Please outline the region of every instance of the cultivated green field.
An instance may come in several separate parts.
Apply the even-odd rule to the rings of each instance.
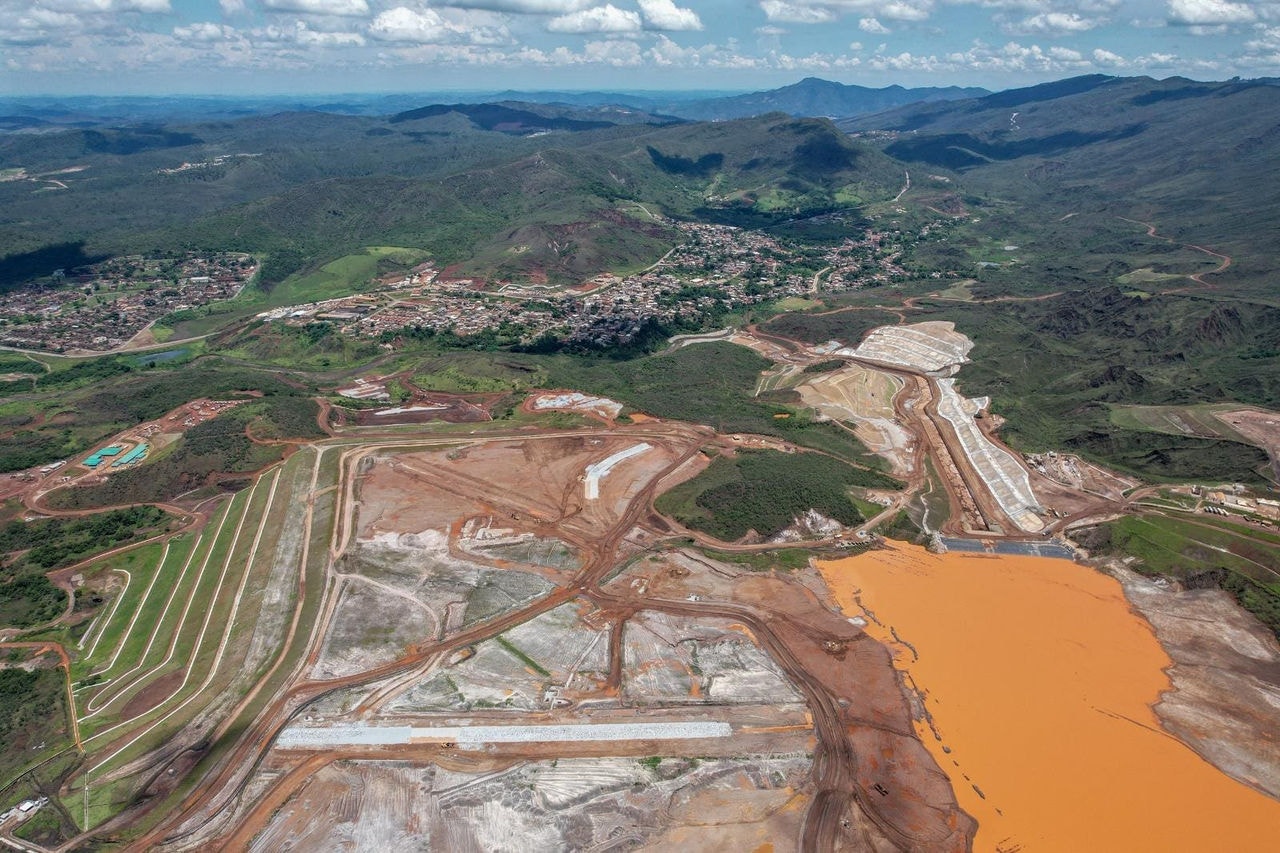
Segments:
[[[1223,403],[1186,406],[1111,406],[1111,422],[1122,428],[1167,434],[1211,438],[1222,438],[1248,444],[1248,440],[1214,415],[1220,412],[1241,410],[1242,405]]]

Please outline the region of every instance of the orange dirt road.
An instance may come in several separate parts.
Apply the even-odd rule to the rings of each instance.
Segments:
[[[1064,560],[950,553],[939,557],[917,546],[895,543],[892,548],[818,565],[848,615],[875,615],[867,631],[894,646],[896,664],[923,695],[936,735],[927,722],[919,725],[921,737],[952,781],[960,806],[979,821],[974,850],[1024,853],[1199,850],[1274,851],[1280,803],[1227,777],[1160,728],[1151,706],[1170,685],[1162,669],[1171,663],[1146,622],[1131,611],[1119,584],[1108,576]]]

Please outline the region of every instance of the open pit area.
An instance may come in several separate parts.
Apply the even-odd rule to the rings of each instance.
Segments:
[[[709,427],[624,416],[612,400],[568,391],[533,391],[518,415],[474,428],[435,424],[438,404],[415,390],[404,404],[326,419],[332,431],[250,479],[247,488],[195,507],[175,530],[77,574],[106,604],[89,618],[69,669],[73,728],[87,759],[62,785],[86,840],[112,838],[136,850],[747,850],[1002,851],[1173,848],[1252,850],[1277,819],[1280,759],[1274,748],[1277,646],[1219,593],[1174,591],[1137,578],[1126,580],[1132,609],[1113,580],[1075,564],[1054,531],[1150,499],[1152,490],[1068,455],[1022,458],[1003,447],[981,401],[962,398],[951,375],[967,356],[969,341],[945,323],[873,331],[870,349],[839,353],[743,335],[779,364],[760,383],[795,387],[803,401],[889,460],[906,487],[862,493],[857,531],[811,529],[802,541],[722,541],[654,508],[657,497],[749,449],[772,447],[780,459],[774,481],[798,483],[804,467],[781,437],[715,434]],[[928,534],[948,555],[879,541],[876,528],[897,531],[924,496]],[[862,556],[834,563],[814,560],[856,549]]]
[[[369,850],[440,849],[465,853],[499,850],[689,849],[792,850],[808,800],[802,792],[811,764],[803,755],[750,758],[574,758],[475,766],[461,760],[421,766],[392,761],[336,761],[323,767],[283,805],[248,848],[253,851],[352,849]]]
[[[775,572],[717,561],[697,549],[662,545],[668,525],[650,509],[656,491],[684,478],[709,434],[673,424],[640,424],[615,429],[342,445],[327,583],[302,674],[272,702],[259,735],[244,738],[208,787],[195,791],[154,836],[158,849],[310,849],[437,843],[451,850],[525,848],[533,838],[540,849],[638,848],[747,849],[966,849],[974,824],[959,809],[943,771],[915,737],[908,700],[885,648],[836,611],[812,568]]]
[[[869,448],[890,461],[892,473],[900,477],[910,477],[915,471],[917,440],[896,415],[894,400],[904,387],[903,378],[863,365],[851,364],[843,368],[808,379],[795,387],[804,404],[813,408],[825,417],[850,424],[859,440]]]
[[[965,362],[973,344],[966,335],[956,331],[954,323],[942,321],[927,321],[919,323],[895,326],[883,326],[872,330],[856,348],[845,348],[835,351],[834,355],[847,356],[897,367],[902,367],[930,374],[949,375]]]
[[[568,412],[593,417],[610,424],[617,419],[623,410],[622,404],[607,398],[584,394],[577,392],[565,391],[563,392],[543,392],[530,395],[523,404],[526,410],[534,413],[551,411]]]

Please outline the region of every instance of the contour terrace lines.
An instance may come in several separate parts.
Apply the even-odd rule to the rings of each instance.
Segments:
[[[1005,514],[1024,531],[1035,532],[1043,530],[1044,524],[1034,512],[1039,503],[1032,489],[1029,476],[1011,453],[995,445],[979,428],[963,397],[955,389],[955,379],[935,379],[940,394],[937,403],[938,414],[946,420],[955,432],[963,451]]]
[[[953,322],[928,321],[909,325],[880,327],[872,330],[856,348],[846,347],[836,351],[836,355],[912,369],[927,373],[937,373],[953,369],[966,362],[973,343],[964,335],[955,331]]]
[[[1022,533],[1040,533],[1045,525],[1037,514],[1041,503],[1032,489],[1029,475],[1016,456],[1000,447],[980,430],[973,416],[985,403],[966,400],[955,389],[952,375],[966,360],[973,343],[949,322],[932,322],[873,328],[857,348],[841,348],[832,354],[885,370],[909,375],[927,386],[920,389],[922,406],[911,408],[942,470],[948,490],[957,501],[961,514],[993,532],[1003,532],[1005,518]]]
[[[600,480],[607,476],[615,466],[631,458],[646,452],[653,446],[643,442],[613,454],[605,459],[588,466],[586,470],[585,485],[585,499],[590,500],[595,500],[599,498],[599,492]]]
[[[730,737],[733,733],[732,725],[722,721],[682,721],[676,722],[597,723],[531,725],[410,726],[383,726],[352,724],[323,727],[290,727],[281,732],[274,745],[281,749],[325,749],[353,745],[405,745],[422,742],[451,742],[461,746],[495,743],[543,743],[585,741],[680,740]]]

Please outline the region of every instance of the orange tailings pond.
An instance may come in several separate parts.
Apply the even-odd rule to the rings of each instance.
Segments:
[[[932,722],[918,725],[922,739],[952,781],[959,804],[979,821],[976,851],[1092,851],[1257,851],[1277,849],[1280,803],[1226,776],[1162,729],[1151,707],[1170,684],[1162,669],[1171,663],[1146,621],[1131,611],[1117,580],[1066,560],[952,553],[939,556],[915,546],[895,542],[891,548],[818,565],[846,614],[868,618],[868,632],[893,646],[896,663],[923,696]]]

